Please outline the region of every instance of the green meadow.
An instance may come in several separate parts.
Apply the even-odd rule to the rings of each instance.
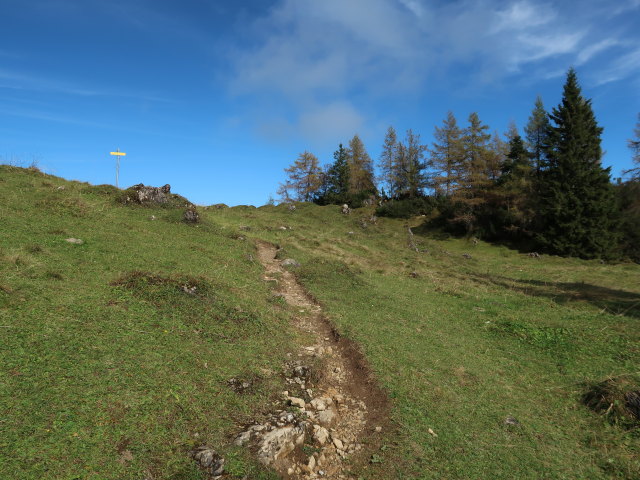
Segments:
[[[255,240],[267,240],[280,246],[279,256],[301,262],[295,276],[319,302],[339,333],[358,343],[376,377],[392,402],[391,418],[381,441],[371,441],[367,453],[351,463],[356,479],[525,479],[640,478],[640,430],[624,395],[640,389],[640,265],[545,256],[534,258],[503,246],[449,237],[424,227],[426,217],[403,220],[372,218],[372,207],[341,215],[340,207],[303,204],[259,207],[199,208],[201,223],[192,226],[182,221],[183,208],[130,206],[120,203],[121,190],[68,181],[29,169],[0,167],[0,478],[39,479],[205,479],[188,454],[196,447],[207,443],[226,456],[228,479],[276,478],[230,441],[243,425],[267,412],[282,389],[282,368],[288,354],[302,341],[290,323],[294,311],[275,298],[255,254]],[[247,380],[252,387],[239,393],[228,383],[231,378]],[[68,243],[67,238],[82,239],[82,244]]]

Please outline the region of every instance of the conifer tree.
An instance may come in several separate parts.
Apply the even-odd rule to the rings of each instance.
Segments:
[[[491,137],[486,131],[489,127],[483,124],[474,111],[469,117],[469,125],[465,130],[462,139],[464,150],[464,161],[458,171],[458,186],[454,192],[453,199],[460,207],[452,221],[464,225],[468,234],[475,228],[478,212],[487,201],[488,194],[492,184],[488,174],[488,160],[491,154],[488,144]]]
[[[403,178],[404,190],[399,192],[400,195],[415,198],[421,196],[425,187],[427,186],[427,179],[425,173],[426,165],[424,161],[424,154],[427,147],[420,143],[420,135],[415,133],[410,128],[406,134],[405,142],[403,150],[402,160],[397,163],[397,176]]]
[[[350,185],[349,176],[348,153],[341,143],[333,155],[335,161],[327,167],[323,175],[323,180],[321,190],[316,202],[322,205],[331,204],[340,204],[349,202],[349,191]]]
[[[534,162],[535,173],[539,173],[544,167],[544,146],[546,142],[546,138],[549,127],[549,118],[543,104],[542,98],[539,95],[536,99],[534,108],[527,124],[525,128],[526,138],[531,156]]]
[[[350,140],[348,149],[347,158],[349,169],[350,193],[358,195],[368,193],[372,194],[376,192],[374,178],[372,161],[362,141],[357,134]]]
[[[640,180],[640,114],[637,115],[639,120],[634,131],[635,138],[628,141],[628,145],[632,152],[632,160],[637,166],[631,169],[624,172],[626,174],[631,174],[633,179]]]
[[[396,169],[394,168],[398,151],[398,144],[396,130],[391,126],[389,126],[385,137],[380,157],[379,164],[381,174],[380,181],[386,186],[389,197],[393,197],[396,195],[398,188],[398,181]]]
[[[299,201],[312,201],[314,197],[319,190],[322,182],[321,171],[317,157],[307,150],[299,155],[298,159],[289,167],[284,170],[288,174],[288,178],[285,183],[280,185],[278,193],[284,201],[296,200]]]
[[[449,111],[442,127],[435,127],[434,137],[436,141],[430,150],[430,165],[433,170],[432,185],[435,191],[436,195],[443,195],[447,197],[453,194],[459,180],[458,173],[463,162],[464,158],[464,151],[462,143],[462,132],[458,125],[455,117],[453,113]]]
[[[542,175],[539,194],[540,241],[547,250],[560,254],[588,258],[613,257],[616,240],[614,220],[615,206],[609,172],[611,168],[603,168],[601,164],[602,151],[600,145],[602,128],[598,126],[590,101],[582,96],[576,73],[573,68],[568,71],[561,102],[549,116],[553,123],[548,126],[544,152],[548,166]]]
[[[502,166],[501,175],[497,183],[501,208],[507,212],[502,218],[502,228],[513,235],[528,230],[533,219],[532,205],[533,191],[531,155],[527,150],[523,139],[517,134],[509,141],[509,152]]]

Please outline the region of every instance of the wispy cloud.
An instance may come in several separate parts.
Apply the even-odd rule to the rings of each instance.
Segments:
[[[640,71],[640,48],[635,50],[620,57],[613,61],[609,67],[599,72],[596,76],[596,85],[602,85],[616,81],[629,76],[633,73]]]
[[[0,80],[4,80],[0,88],[8,88],[16,90],[22,90],[41,91],[58,93],[68,95],[84,97],[115,97],[136,99],[155,102],[168,103],[173,103],[174,100],[159,96],[155,96],[144,93],[103,88],[88,88],[63,81],[30,74],[7,70],[0,70]]]
[[[506,3],[488,0],[462,0],[438,4],[425,0],[324,0],[320,2],[301,2],[294,0],[280,0],[267,15],[248,27],[247,34],[250,41],[230,52],[232,69],[228,80],[231,92],[237,95],[251,97],[268,95],[280,106],[269,111],[251,112],[261,122],[275,124],[285,115],[288,127],[303,135],[325,137],[331,128],[319,128],[320,122],[310,120],[314,112],[328,111],[330,106],[343,115],[347,124],[359,125],[367,113],[367,105],[381,99],[416,94],[434,78],[450,75],[461,65],[465,65],[469,84],[492,82],[527,71],[528,79],[537,72],[542,80],[547,72],[565,71],[569,65],[584,65],[597,59],[608,63],[607,81],[629,75],[636,69],[634,53],[616,59],[601,59],[599,54],[615,46],[621,49],[623,29],[602,29],[594,0],[577,12],[570,12],[565,5],[547,1],[521,0]],[[631,9],[639,0],[632,0],[625,5]]]
[[[610,38],[606,38],[602,40],[586,47],[581,50],[578,54],[576,61],[577,66],[584,64],[600,53],[606,50],[619,44],[620,42],[616,39]]]

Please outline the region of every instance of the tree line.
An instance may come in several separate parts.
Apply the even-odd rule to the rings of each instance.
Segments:
[[[476,112],[470,114],[465,125],[461,127],[453,113],[449,112],[441,125],[435,127],[432,145],[423,145],[420,135],[409,129],[402,139],[393,127],[388,127],[377,164],[379,176],[375,177],[373,162],[359,136],[355,135],[346,147],[340,144],[333,156],[334,161],[322,168],[316,156],[305,150],[286,171],[288,177],[277,192],[284,201],[298,200],[322,204],[348,204],[353,207],[377,203],[379,215],[402,217],[428,213],[430,224],[455,234],[479,236],[487,240],[509,242],[523,248],[582,258],[615,258],[625,255],[640,262],[640,120],[629,145],[634,163],[625,182],[611,183],[610,168],[602,167],[601,128],[597,123],[590,101],[583,96],[575,70],[569,69],[560,104],[547,113],[541,98],[537,98],[523,134],[512,123],[504,136],[492,134]]]

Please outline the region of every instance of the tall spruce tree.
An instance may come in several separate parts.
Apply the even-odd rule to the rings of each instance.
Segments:
[[[640,114],[637,115],[639,120],[634,131],[635,138],[628,141],[628,145],[632,152],[632,160],[636,166],[633,168],[624,172],[626,174],[630,174],[633,179],[640,180]]]
[[[616,210],[610,178],[610,168],[603,168],[601,164],[602,151],[600,146],[602,129],[598,125],[589,100],[585,99],[582,95],[575,70],[571,68],[568,72],[561,102],[549,116],[552,122],[547,129],[547,138],[543,149],[548,167],[543,171],[539,190],[538,211],[540,223],[539,238],[544,248],[555,253],[584,258],[608,258],[615,255],[616,238],[614,220]]]
[[[453,113],[449,111],[446,118],[443,123],[442,127],[435,127],[434,135],[435,141],[430,150],[430,165],[433,171],[433,176],[431,180],[436,195],[442,195],[448,197],[452,195],[458,183],[460,166],[464,160],[464,150],[462,142],[462,132]]]
[[[410,128],[406,134],[404,149],[403,161],[398,164],[398,173],[403,179],[403,183],[405,187],[404,191],[399,192],[401,196],[405,196],[409,198],[415,198],[423,195],[423,190],[427,185],[427,178],[425,173],[426,165],[424,159],[424,154],[427,147],[420,143],[420,135],[415,133]]]
[[[349,177],[348,153],[341,143],[338,149],[333,153],[334,162],[326,167],[323,177],[322,186],[315,202],[322,205],[333,204],[341,204],[349,202],[349,188],[350,184]]]
[[[516,133],[509,142],[509,151],[502,167],[501,175],[497,183],[500,207],[504,213],[500,215],[501,227],[506,234],[513,238],[521,237],[523,233],[528,232],[534,217],[533,210],[533,188],[531,156],[527,150],[523,139]]]
[[[389,197],[393,197],[397,194],[398,186],[398,181],[396,169],[394,168],[398,147],[397,135],[395,129],[391,126],[389,126],[385,137],[381,153],[380,155],[379,166],[381,173],[380,179],[382,183],[387,189],[387,193]]]
[[[546,142],[547,133],[549,129],[549,118],[543,104],[542,98],[539,95],[536,99],[534,108],[525,129],[526,138],[531,156],[533,160],[535,172],[538,173],[544,168],[545,151],[544,146]]]

